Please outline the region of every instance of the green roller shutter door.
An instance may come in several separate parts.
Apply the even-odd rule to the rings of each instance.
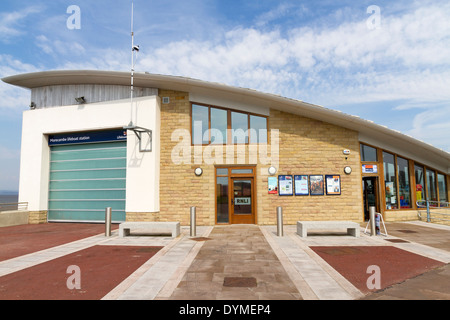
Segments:
[[[112,207],[112,222],[125,222],[126,182],[126,142],[110,142],[105,143],[51,146],[49,202],[48,220],[54,222],[62,221],[75,222],[105,222],[105,208]]]

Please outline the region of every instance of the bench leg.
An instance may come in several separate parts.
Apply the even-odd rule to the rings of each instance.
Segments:
[[[358,237],[360,236],[359,229],[357,228],[348,228],[347,230],[347,234],[352,235],[350,236]]]
[[[307,228],[302,226],[303,225],[298,225],[297,228],[297,233],[299,236],[304,238],[307,237]]]
[[[119,229],[119,237],[125,237],[130,235],[130,229],[120,228]]]
[[[172,229],[172,238],[177,238],[180,234],[180,227],[178,224],[176,227]]]

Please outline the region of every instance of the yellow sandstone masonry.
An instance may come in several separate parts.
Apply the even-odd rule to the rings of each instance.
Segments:
[[[319,121],[270,109],[269,130],[279,130],[279,162],[277,174],[293,175],[298,174],[339,174],[341,178],[341,196],[301,196],[284,197],[268,194],[267,188],[268,180],[267,169],[271,164],[256,163],[257,223],[261,225],[276,224],[276,208],[282,205],[285,224],[294,224],[299,220],[348,220],[363,222],[362,194],[358,132]],[[161,161],[160,194],[160,214],[128,214],[127,220],[168,221],[179,221],[183,225],[189,225],[190,206],[195,206],[197,210],[197,225],[215,225],[215,164],[195,163],[194,149],[191,145],[191,159],[190,163],[176,164],[172,162],[172,151],[180,141],[172,141],[172,133],[178,129],[191,130],[191,106],[188,93],[160,90],[160,97],[170,97],[170,104],[161,104]],[[249,164],[249,145],[242,150],[234,146],[234,164]],[[199,177],[195,176],[194,169],[199,166],[203,169],[203,175]],[[346,175],[343,171],[345,166],[350,166],[354,169],[351,175]],[[245,151],[245,162],[237,162],[241,151]],[[347,156],[342,153],[345,148],[351,150],[351,154]],[[225,150],[223,164],[226,164]],[[200,151],[204,152],[206,147],[202,147]],[[234,108],[230,105],[222,107]],[[268,145],[269,157],[271,149]]]
[[[30,211],[29,214],[28,219],[28,223],[34,225],[39,224],[43,224],[47,223],[47,211]]]

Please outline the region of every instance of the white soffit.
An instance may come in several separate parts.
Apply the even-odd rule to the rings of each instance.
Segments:
[[[379,141],[389,140],[389,145],[398,145],[407,150],[413,150],[412,153],[425,153],[427,158],[438,157],[437,161],[450,172],[450,153],[399,132],[363,119],[334,110],[297,100],[287,98],[277,95],[259,92],[255,90],[230,86],[223,84],[204,81],[185,77],[161,75],[136,72],[134,76],[134,86],[139,87],[147,87],[188,92],[191,97],[217,97],[237,102],[244,106],[254,105],[269,109],[271,108],[329,123],[359,132],[362,137],[367,136]],[[131,76],[129,72],[85,70],[59,71],[48,71],[11,76],[2,79],[5,83],[29,89],[45,86],[68,84],[94,84],[131,85]],[[421,147],[423,151],[416,150]]]

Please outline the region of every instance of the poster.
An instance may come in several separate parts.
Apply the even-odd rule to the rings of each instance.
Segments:
[[[268,177],[268,193],[271,194],[277,194],[278,192],[278,182],[277,177]]]
[[[338,175],[327,175],[326,178],[326,191],[327,195],[340,195],[341,193],[340,176]]]
[[[279,195],[282,196],[286,196],[293,195],[293,180],[292,176],[284,175],[280,175],[279,177],[278,175],[279,185]]]
[[[323,175],[311,175],[309,176],[310,182],[310,194],[313,195],[323,195],[324,193],[324,186]]]
[[[306,175],[295,175],[294,177],[295,195],[309,195],[309,189],[308,176]]]

